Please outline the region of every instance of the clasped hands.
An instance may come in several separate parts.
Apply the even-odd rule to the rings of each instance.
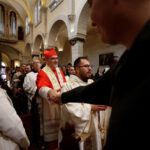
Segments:
[[[50,89],[48,92],[48,96],[51,98],[48,100],[57,104],[62,104],[61,99],[61,93],[62,95],[61,89],[59,90]]]
[[[50,97],[49,101],[53,102],[60,105],[62,104],[61,98],[62,92],[60,88],[60,90],[56,90],[52,89],[48,91],[48,96]],[[91,110],[93,111],[97,111],[104,110],[108,107],[107,106],[101,105],[95,105],[91,104]]]

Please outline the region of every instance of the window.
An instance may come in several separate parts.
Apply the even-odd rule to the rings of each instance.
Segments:
[[[17,27],[16,22],[16,13],[15,12],[11,12],[10,15],[10,33],[11,37],[15,38],[16,36],[16,25]]]
[[[53,10],[64,0],[51,0],[49,6],[50,9]]]
[[[40,14],[41,8],[41,0],[37,0],[36,4],[35,5],[35,24],[36,26],[39,22],[40,24],[41,18],[41,12]]]
[[[25,25],[25,31],[26,35],[29,34],[29,18],[26,18]]]
[[[0,36],[4,36],[4,30],[5,22],[4,24],[5,21],[5,17],[4,8],[1,4],[0,6]]]

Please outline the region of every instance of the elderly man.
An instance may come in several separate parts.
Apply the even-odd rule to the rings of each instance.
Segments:
[[[6,93],[6,91],[0,88],[0,150],[19,150],[20,148],[27,149],[29,145],[29,140],[27,136],[21,120],[19,116],[17,114],[14,108],[11,100]]]
[[[48,143],[48,148],[51,150],[55,149],[57,147],[58,141],[58,134],[60,122],[60,106],[57,105],[51,102],[49,102],[49,99],[55,94],[55,90],[58,91],[60,91],[66,81],[66,80],[63,73],[58,67],[58,57],[56,52],[55,51],[53,48],[48,51],[49,50],[44,50],[44,54],[46,62],[46,66],[41,70],[40,71],[37,76],[37,87],[39,92],[38,92],[42,99],[43,107],[43,118],[41,118],[42,122],[41,127],[43,127],[43,131],[41,129],[41,135],[42,133],[43,132],[44,137],[44,141]]]
[[[62,119],[61,123],[63,128],[65,127],[66,123],[71,121],[73,125],[74,123],[75,129],[75,134],[81,138],[80,149],[81,150],[101,150],[102,146],[101,139],[103,140],[102,133],[103,135],[104,127],[104,111],[99,111],[101,110],[105,110],[106,106],[93,105],[89,104],[81,103],[69,103],[62,106]],[[64,86],[62,90],[65,92],[75,88],[79,86],[85,86],[93,82],[90,78],[91,76],[91,67],[90,63],[86,57],[80,57],[75,60],[74,65],[76,73],[75,75],[71,75],[69,80]]]
[[[52,97],[52,100],[55,101],[60,102],[60,95],[61,97],[62,103],[73,102],[85,102],[90,103],[112,105],[112,111],[108,131],[106,143],[104,150],[120,150],[147,149],[149,146],[149,138],[148,138],[150,130],[150,125],[148,121],[149,115],[149,102],[150,96],[149,92],[150,86],[150,79],[149,64],[149,54],[148,50],[150,47],[149,40],[150,42],[150,0],[90,0],[90,3],[92,6],[91,16],[94,23],[97,27],[104,41],[113,44],[119,43],[125,45],[128,50],[123,54],[118,63],[115,67],[107,72],[103,77],[92,84],[85,87],[80,87],[68,92],[61,95],[59,93]],[[138,71],[141,67],[143,71]]]

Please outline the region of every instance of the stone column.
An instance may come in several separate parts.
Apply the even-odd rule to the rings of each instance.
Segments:
[[[34,28],[33,23],[30,22],[29,25],[29,33],[32,40],[33,38],[33,26]]]
[[[44,30],[45,34],[47,34],[48,30],[47,32],[48,27],[46,26],[48,25],[47,21],[48,23],[47,18],[48,11],[47,7],[42,6],[41,9],[41,21],[45,20],[44,21],[45,28],[44,26],[45,32]],[[43,18],[44,18],[44,19],[43,20]]]
[[[85,39],[78,37],[72,39],[71,38],[70,43],[72,47],[72,53],[71,51],[72,57],[72,64],[74,64],[74,61],[79,57],[83,56],[83,45],[85,41]]]

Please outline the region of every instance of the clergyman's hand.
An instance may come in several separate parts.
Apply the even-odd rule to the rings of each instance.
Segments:
[[[49,90],[48,94],[50,98],[49,100],[57,104],[62,104],[61,99],[61,91],[57,90],[59,91],[52,89],[50,90]]]
[[[107,107],[108,106],[102,105],[95,105],[91,104],[91,110],[94,111],[104,111]]]

